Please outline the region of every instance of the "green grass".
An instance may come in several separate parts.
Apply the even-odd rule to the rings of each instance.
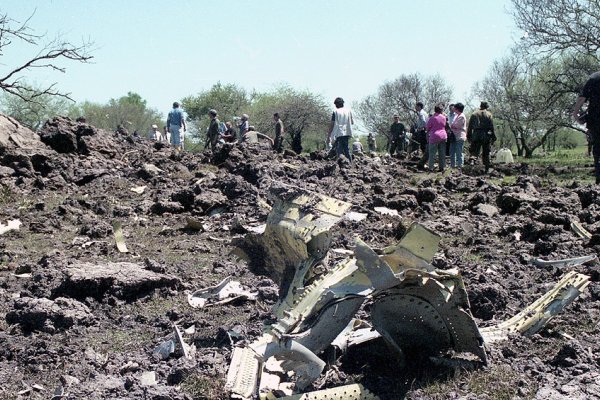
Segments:
[[[217,400],[226,399],[230,398],[226,394],[223,388],[225,383],[221,377],[208,377],[195,374],[189,374],[181,384],[181,389],[195,400]]]
[[[153,341],[154,336],[151,332],[143,330],[131,330],[109,329],[109,330],[89,335],[88,345],[96,351],[102,353],[115,353],[138,352],[140,348]]]
[[[523,162],[531,165],[542,166],[548,166],[552,165],[557,166],[564,167],[568,166],[573,167],[582,167],[593,163],[593,159],[591,156],[587,157],[587,146],[580,146],[573,149],[559,149],[555,151],[550,151],[545,153],[537,152],[530,158],[514,156],[515,162]]]
[[[440,399],[446,399],[449,392],[455,392],[459,395],[463,396],[470,395],[481,396],[486,395],[485,399],[496,400],[508,400],[518,398],[532,399],[537,391],[535,386],[528,386],[528,397],[522,397],[518,392],[518,384],[521,379],[520,374],[512,369],[509,365],[494,365],[490,368],[485,370],[467,371],[459,372],[456,376],[451,377],[447,380],[434,381],[428,385],[423,387],[422,391],[426,398],[433,400]]]

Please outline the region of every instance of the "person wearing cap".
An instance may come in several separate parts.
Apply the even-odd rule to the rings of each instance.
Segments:
[[[352,136],[352,126],[354,123],[350,108],[344,107],[344,101],[341,97],[337,97],[334,101],[335,109],[332,114],[330,125],[328,131],[328,141],[333,141],[333,146],[335,149],[338,157],[343,154],[349,161],[352,161],[352,157],[349,148],[349,140]]]
[[[210,143],[210,147],[213,152],[216,150],[217,143],[220,136],[219,125],[219,121],[217,118],[217,110],[211,109],[208,113],[209,118],[210,122],[207,133],[207,136],[204,148],[206,149]]]
[[[152,129],[150,133],[150,138],[151,140],[160,141],[161,137],[161,133],[159,130],[157,125],[155,124],[154,123],[151,127]]]
[[[392,157],[397,150],[399,152],[404,151],[404,138],[405,126],[400,122],[398,113],[393,116],[393,122],[390,127],[390,138],[389,153]]]
[[[173,102],[173,109],[169,112],[167,120],[167,126],[168,131],[171,135],[171,142],[174,146],[176,151],[182,150],[182,132],[185,132],[186,126],[183,113],[178,102]]]
[[[249,130],[249,116],[246,114],[242,114],[241,118],[240,119],[240,124],[238,125],[239,131],[239,135],[240,141],[244,140],[245,135]]]
[[[471,116],[469,120],[467,132],[467,139],[470,143],[470,153],[477,158],[479,158],[480,151],[482,154],[482,159],[485,169],[485,173],[488,173],[491,165],[490,160],[491,145],[496,141],[492,113],[488,111],[489,105],[486,101],[482,101],[480,105],[480,109],[474,112]]]

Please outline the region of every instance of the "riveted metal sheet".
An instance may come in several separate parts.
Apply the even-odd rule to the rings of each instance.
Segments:
[[[327,389],[308,393],[289,396],[279,398],[279,400],[378,400],[379,398],[359,384],[353,384],[340,387]]]
[[[507,339],[509,333],[520,333],[526,336],[533,335],[541,329],[557,314],[577,298],[580,293],[589,285],[589,277],[585,275],[570,271],[550,290],[533,303],[516,315],[508,320],[494,326],[482,328],[481,331],[486,343],[492,343]]]
[[[251,399],[257,388],[257,380],[259,372],[259,362],[254,351],[247,347],[235,347],[232,355],[232,359],[227,376],[225,387],[231,393],[231,397],[237,399]]]

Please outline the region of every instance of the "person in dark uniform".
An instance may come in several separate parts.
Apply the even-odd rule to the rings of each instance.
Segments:
[[[600,185],[600,72],[596,72],[589,76],[580,93],[575,105],[572,115],[573,119],[578,122],[586,125],[592,146],[592,151],[594,162],[595,183]],[[587,112],[582,115],[580,112],[583,105],[588,101]]]
[[[485,169],[485,173],[488,173],[491,165],[490,158],[491,146],[496,140],[494,129],[493,118],[492,113],[488,110],[489,106],[487,102],[482,101],[480,105],[480,109],[474,112],[471,116],[469,120],[467,132],[467,139],[470,143],[470,153],[478,158],[480,153],[482,153],[482,158]]]

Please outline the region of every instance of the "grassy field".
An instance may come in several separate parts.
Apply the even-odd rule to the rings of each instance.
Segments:
[[[559,149],[555,151],[534,153],[533,157],[527,158],[514,156],[515,162],[524,162],[531,165],[546,166],[561,166],[578,167],[591,166],[593,163],[593,158],[587,155],[587,146],[580,146],[573,149]]]

